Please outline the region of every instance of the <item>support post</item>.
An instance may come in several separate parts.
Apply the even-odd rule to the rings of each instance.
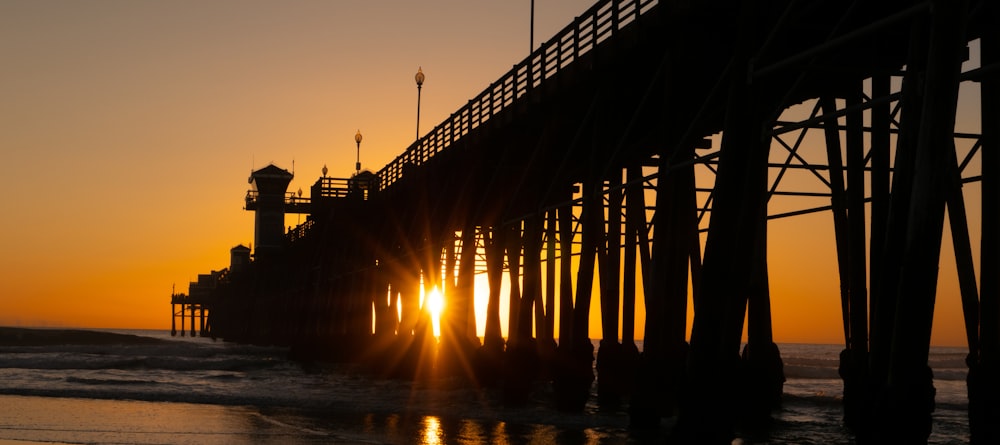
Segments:
[[[585,185],[585,193],[581,218],[581,249],[576,292],[576,298],[573,314],[571,339],[575,350],[589,349],[593,353],[593,348],[589,338],[589,315],[598,250],[604,235],[603,212],[603,181],[595,181]]]
[[[474,325],[474,319],[471,323],[469,318],[473,316],[475,281],[475,269],[477,249],[475,224],[470,221],[464,226],[461,241],[461,260],[459,264],[457,283],[458,308],[456,308],[456,321],[455,328],[460,336],[459,340],[463,342],[466,353],[474,340],[478,344],[475,331],[470,332],[469,328]]]
[[[625,200],[625,230],[623,267],[622,274],[622,295],[621,360],[623,364],[624,384],[624,389],[627,394],[635,395],[636,379],[640,358],[640,354],[635,341],[635,327],[637,282],[642,279],[637,273],[637,249],[640,237],[639,233],[644,231],[646,222],[641,165],[633,165],[626,169],[626,182],[632,184],[623,191]]]
[[[440,274],[434,275],[435,281],[441,281],[439,290],[447,301],[450,302],[458,292],[458,284],[455,277],[456,265],[459,260],[456,251],[456,241],[454,233],[450,233],[444,241],[444,255],[445,255],[443,276]],[[443,319],[440,323],[444,324],[448,321]],[[444,311],[448,312],[449,308]]]
[[[574,234],[572,205],[565,205],[557,209],[558,216],[560,261],[559,311],[560,315],[559,332],[559,349],[569,348],[569,340],[572,335],[572,317],[574,300],[573,295],[572,264],[572,247]]]
[[[638,352],[635,342],[635,305],[637,289],[636,283],[642,278],[637,275],[637,247],[640,230],[644,230],[645,222],[645,213],[644,204],[638,205],[636,195],[640,196],[643,189],[641,181],[642,175],[641,166],[632,166],[627,169],[626,181],[633,185],[626,189],[625,194],[626,205],[625,218],[625,230],[622,285],[622,346],[628,350],[635,350],[637,359]]]
[[[483,344],[478,350],[474,358],[474,364],[479,383],[484,386],[494,386],[499,382],[504,350],[504,342],[501,331],[501,322],[499,314],[505,243],[504,235],[506,230],[496,224],[488,231],[484,229],[484,241],[488,282],[489,286]]]
[[[882,296],[880,292],[884,279],[886,243],[890,206],[890,145],[891,107],[889,102],[874,104],[871,110],[871,144],[870,153],[872,170],[871,175],[871,214],[869,250],[869,309],[869,351],[870,363],[879,356],[878,348],[880,344],[885,343],[882,339],[883,333],[879,328],[878,310]],[[891,89],[891,78],[887,75],[877,75],[871,78],[873,100],[888,97]],[[875,368],[869,365],[870,380],[877,380]]]
[[[506,228],[505,239],[508,262],[510,290],[509,297],[508,315],[507,346],[503,368],[504,384],[503,398],[506,405],[516,406],[524,404],[528,396],[523,384],[519,384],[520,371],[511,365],[511,358],[514,345],[518,344],[521,333],[519,326],[520,318],[520,308],[522,296],[521,287],[521,256],[523,245],[522,222],[519,221]]]
[[[199,320],[200,324],[199,331],[199,336],[206,336],[206,324],[205,309],[204,305],[199,305]]]
[[[646,329],[643,355],[639,373],[642,390],[636,392],[630,413],[633,423],[654,425],[662,415],[674,414],[681,404],[687,381],[685,369],[689,351],[687,318],[689,294],[689,272],[694,272],[693,261],[700,261],[696,208],[695,172],[693,164],[678,168],[669,166],[668,159],[675,158],[678,163],[694,160],[694,147],[679,147],[683,151],[676,155],[661,152],[653,219],[655,235],[650,253],[644,218],[644,202],[638,198],[636,204],[642,207],[643,217],[642,226],[637,233],[641,256],[647,259],[649,272],[645,272]]]
[[[965,22],[968,5],[966,1],[938,0],[933,2],[926,74],[923,91],[922,112],[915,155],[914,184],[909,210],[909,220],[905,229],[906,241],[898,288],[894,335],[892,340],[887,387],[888,415],[880,439],[909,443],[925,443],[930,433],[934,406],[934,389],[931,371],[928,365],[929,348],[935,301],[947,185],[946,164],[948,160],[948,150],[952,149],[959,80],[965,36]]]
[[[556,300],[558,296],[556,292],[556,284],[558,280],[556,263],[557,259],[557,210],[551,209],[546,212],[545,233],[545,253],[546,257],[545,272],[544,310],[539,310],[541,305],[536,302],[536,317],[540,311],[543,318],[540,323],[537,335],[538,347],[542,369],[545,378],[551,378],[551,370],[557,346],[555,340],[555,328]]]
[[[442,344],[441,363],[447,374],[461,374],[468,368],[476,349],[480,346],[474,332],[469,332],[471,311],[474,295],[474,290],[476,251],[476,230],[472,222],[467,222],[462,231],[461,240],[461,257],[458,261],[458,270],[457,285],[453,285],[452,293],[448,295],[445,311],[447,320],[442,320]],[[453,278],[454,270],[446,273],[448,283],[454,283]],[[453,236],[450,244],[455,245]],[[454,259],[448,261],[454,264]]]
[[[498,226],[493,226],[490,235],[486,243],[487,274],[489,286],[484,336],[484,345],[488,348],[498,348],[501,352],[504,347],[499,313],[503,266],[504,247],[505,243],[504,230]]]
[[[622,188],[622,171],[614,168],[608,180],[606,236],[599,249],[604,253],[599,255],[603,260],[600,265],[600,303],[602,326],[602,337],[597,353],[597,382],[599,403],[606,408],[617,408],[622,396],[627,395],[626,384],[632,377],[625,372],[627,368],[619,341],[620,287],[621,247],[622,225],[621,221],[623,193]]]
[[[524,223],[523,250],[523,291],[520,303],[518,319],[518,339],[528,342],[533,342],[533,328],[535,324],[533,318],[533,309],[537,300],[541,299],[542,281],[541,256],[542,238],[544,227],[544,220],[538,213],[528,217]]]
[[[386,276],[384,260],[380,260],[372,276],[374,292],[373,290],[372,304],[374,309],[375,323],[375,337],[379,339],[386,338],[394,333],[396,326],[396,314],[392,312],[393,307],[390,302],[389,289],[389,282]]]
[[[190,313],[190,328],[191,326],[190,334],[191,338],[196,336],[196,311],[195,306],[193,303],[189,305]]]
[[[533,321],[532,312],[535,300],[540,297],[541,287],[541,268],[540,261],[543,221],[539,215],[535,214],[528,217],[523,223],[523,235],[518,237],[517,251],[523,248],[523,290],[515,301],[513,294],[514,285],[512,283],[511,319],[510,328],[512,333],[508,342],[505,370],[504,402],[508,405],[524,405],[528,400],[530,385],[538,371],[538,361],[537,346],[532,335]],[[511,259],[512,278],[514,275],[514,260]]]
[[[900,100],[899,134],[896,141],[895,158],[892,165],[892,193],[883,233],[885,242],[882,251],[879,280],[872,282],[872,308],[869,375],[871,391],[866,393],[882,399],[887,385],[894,333],[898,293],[896,288],[900,280],[906,237],[905,228],[908,224],[910,203],[914,186],[916,147],[923,110],[921,106],[921,85],[925,82],[924,73],[927,63],[927,30],[925,21],[918,21],[912,25],[907,60],[907,68],[902,81]],[[876,431],[884,422],[882,418],[888,408],[884,404],[871,404],[871,409],[860,424],[854,425],[855,433],[861,441],[874,441]]]
[[[519,334],[518,325],[520,313],[521,289],[521,265],[522,235],[521,221],[507,227],[505,236],[507,259],[508,257],[508,273],[510,284],[508,319],[508,345],[515,340]]]
[[[715,187],[715,197],[701,273],[699,293],[694,300],[695,311],[688,362],[688,389],[677,424],[679,435],[704,443],[727,443],[733,439],[738,413],[736,400],[740,349],[749,288],[756,249],[766,218],[767,167],[769,142],[763,132],[765,111],[745,76],[735,75],[729,79],[729,94]],[[749,71],[749,47],[737,48],[735,73],[744,73]],[[744,1],[746,22],[741,23],[741,34],[752,35],[754,11],[752,5]]]
[[[863,132],[863,116],[860,108],[862,91],[859,83],[857,91],[850,94],[846,100],[846,107],[855,109],[846,114],[846,142],[848,186],[847,190],[848,222],[849,287],[851,336],[850,341],[856,368],[863,369],[867,363],[868,341],[868,319],[866,246],[865,177],[865,164]]]
[[[577,412],[583,409],[589,395],[589,390],[594,380],[593,368],[594,350],[589,338],[589,314],[595,267],[595,258],[603,229],[603,181],[589,181],[583,184],[583,203],[581,213],[581,243],[575,297],[570,319],[566,321],[572,324],[567,337],[560,339],[559,356],[559,364],[555,372],[554,386],[556,393],[558,409]]]
[[[971,444],[985,444],[1000,443],[1000,104],[994,99],[1000,96],[1000,74],[995,70],[981,79],[981,130],[982,200],[980,280],[980,314],[979,329],[981,340],[981,350],[970,350],[968,383],[969,397],[970,439]],[[1000,29],[988,25],[983,27],[981,39],[981,67],[996,67],[1000,62]],[[1000,6],[995,2],[983,2],[982,23],[997,23],[1000,19]]]
[[[846,349],[841,353],[840,373],[844,383],[845,422],[852,428],[860,428],[870,406],[868,386],[868,316],[866,256],[866,234],[863,127],[862,113],[860,109],[860,84],[858,90],[849,94],[845,101],[846,108],[858,108],[846,114],[846,154],[847,186],[844,182],[838,120],[829,118],[825,123],[826,144],[830,168],[830,178],[839,271],[841,286],[841,300]],[[833,97],[825,97],[820,101],[825,115],[837,111]]]
[[[762,222],[754,249],[755,253],[751,267],[752,273],[749,284],[747,305],[748,311],[747,321],[748,341],[743,350],[742,357],[744,373],[743,378],[743,416],[748,420],[747,424],[753,426],[766,425],[772,411],[780,407],[785,379],[779,348],[773,341],[767,258],[767,224]]]

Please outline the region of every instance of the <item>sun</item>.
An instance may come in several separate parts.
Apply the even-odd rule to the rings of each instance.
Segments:
[[[444,298],[440,291],[435,287],[426,295],[426,303],[427,309],[431,317],[435,337],[440,337],[440,321],[444,306]]]

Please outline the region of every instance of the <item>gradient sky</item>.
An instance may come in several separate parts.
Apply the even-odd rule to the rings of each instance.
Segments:
[[[0,222],[0,325],[129,328],[168,328],[171,286],[183,293],[197,274],[228,266],[228,249],[253,242],[253,215],[242,209],[250,170],[275,163],[297,174],[289,190],[307,190],[326,164],[332,176],[348,177],[355,165],[354,132],[362,132],[361,159],[363,167],[378,170],[414,140],[416,104],[415,71],[421,66],[427,78],[422,91],[421,129],[424,134],[528,55],[530,1],[429,0],[425,1],[301,0],[286,2],[244,0],[100,1],[0,0],[0,140],[5,168],[0,180],[4,212]],[[773,223],[787,238],[770,251],[777,341],[842,342],[830,214]],[[592,4],[591,0],[536,0],[535,44],[549,38]],[[934,341],[939,344],[963,344],[959,312],[939,316]],[[947,307],[957,305],[957,291],[941,297]]]

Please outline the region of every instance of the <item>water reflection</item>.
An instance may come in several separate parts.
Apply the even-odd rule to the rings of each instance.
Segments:
[[[437,417],[431,416],[426,416],[422,422],[422,433],[420,436],[423,438],[422,445],[440,445],[444,443],[444,433],[441,427],[440,421]]]
[[[373,434],[376,430],[376,420],[374,414],[366,414],[363,419],[362,424],[362,432],[369,435]]]
[[[508,445],[509,443],[507,439],[506,424],[503,422],[498,422],[495,426],[492,432],[491,442],[498,444]]]
[[[396,414],[391,414],[386,418],[385,423],[385,432],[391,436],[400,436],[400,432],[399,427],[400,416]]]
[[[419,430],[416,435],[417,439],[416,444],[423,445],[453,444],[458,445],[474,445],[489,444],[493,445],[565,443],[569,444],[592,445],[600,444],[607,437],[599,432],[588,428],[581,430],[565,430],[549,425],[525,424],[512,424],[501,421],[475,420],[465,419],[449,419],[433,416],[424,416],[419,422]]]
[[[483,427],[480,423],[465,419],[460,421],[460,422],[457,440],[456,441],[456,445],[472,445],[486,442],[486,433]]]
[[[653,430],[647,435],[628,432],[624,426],[590,425],[586,416],[563,416],[566,425],[559,426],[543,423],[532,423],[528,418],[520,418],[515,422],[497,419],[480,419],[458,418],[454,416],[408,413],[381,414],[371,413],[352,418],[328,418],[322,423],[315,426],[309,426],[309,430],[327,431],[340,438],[354,438],[366,443],[370,442],[398,445],[508,445],[516,444],[535,445],[549,444],[590,445],[661,442],[664,437]],[[353,437],[347,430],[357,431],[358,435]],[[321,439],[317,436],[308,440]],[[285,423],[295,423],[285,419]],[[552,419],[540,419],[544,422]]]

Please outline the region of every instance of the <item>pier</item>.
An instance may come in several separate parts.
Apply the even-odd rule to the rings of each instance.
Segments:
[[[1000,443],[1000,149],[999,6],[984,0],[954,0],[861,2],[601,0],[378,171],[357,170],[350,178],[319,177],[306,196],[286,190],[293,174],[272,164],[252,173],[245,208],[256,213],[254,248],[234,247],[231,267],[192,284],[187,296],[172,296],[172,316],[194,333],[197,309],[200,333],[236,341],[285,345],[304,358],[361,362],[388,376],[454,375],[480,385],[502,386],[506,404],[524,404],[533,381],[551,380],[560,409],[581,411],[595,382],[602,405],[627,404],[635,426],[655,424],[667,416],[677,416],[676,436],[692,443],[730,443],[738,425],[766,418],[782,397],[782,361],[772,335],[767,226],[771,220],[826,214],[833,223],[840,288],[843,341],[844,419],[861,443],[926,443],[932,424],[934,391],[928,356],[943,241],[952,242],[969,347],[969,412],[973,443]],[[959,110],[976,109],[981,133],[955,132]],[[444,295],[439,340],[433,335],[429,294]],[[600,311],[602,335],[596,352],[589,334],[591,307]],[[475,300],[487,298],[484,337],[477,336]],[[306,223],[286,229],[285,213],[307,214]],[[981,202],[967,201],[962,188],[973,183],[981,190]],[[636,323],[644,323],[643,351],[636,347]],[[980,236],[978,274],[971,234]],[[507,293],[507,319],[501,318],[501,292]],[[481,276],[488,284],[488,295],[475,292]],[[636,319],[636,304],[645,306],[645,319]],[[952,239],[943,239],[946,214]],[[688,304],[693,305],[693,325],[687,323]],[[974,42],[979,63],[969,63]]]

